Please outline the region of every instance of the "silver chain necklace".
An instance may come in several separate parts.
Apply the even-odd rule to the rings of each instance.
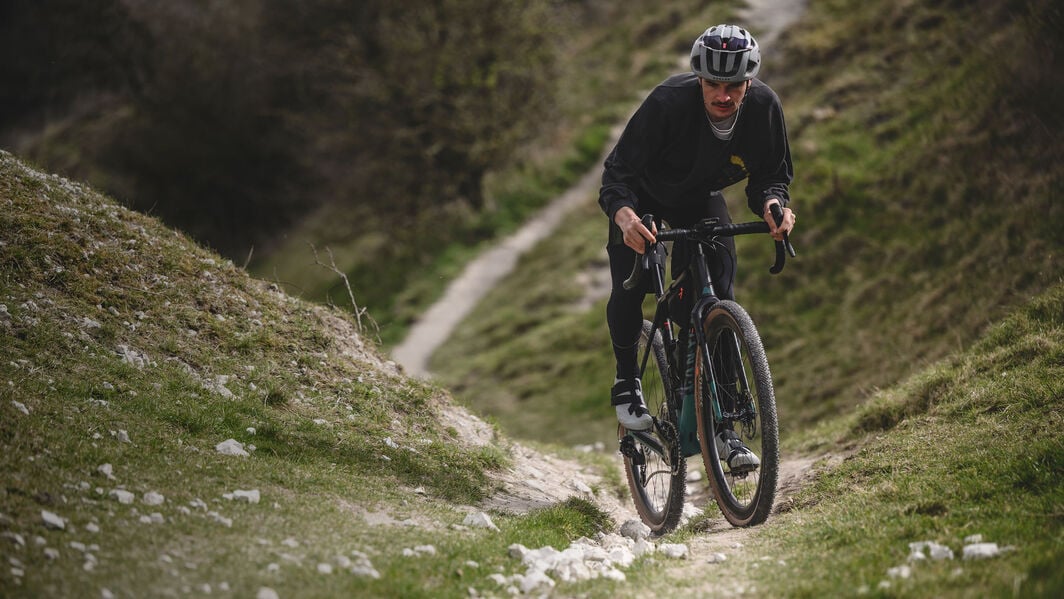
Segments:
[[[734,132],[738,119],[739,114],[743,105],[741,104],[734,114],[720,122],[720,126],[711,119],[708,111],[705,112],[707,120],[715,137],[725,141],[730,140]]]

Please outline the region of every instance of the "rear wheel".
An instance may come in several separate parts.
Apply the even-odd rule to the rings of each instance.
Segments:
[[[618,432],[626,475],[635,506],[642,520],[654,534],[664,534],[674,529],[681,519],[686,485],[686,463],[679,453],[673,411],[668,405],[672,390],[668,363],[660,333],[650,339],[651,323],[644,321],[639,344],[640,359],[648,349],[652,352],[642,379],[642,389],[647,408],[658,421],[658,427],[653,431],[633,433],[619,425]]]
[[[751,319],[739,304],[725,300],[713,305],[704,321],[705,345],[698,348],[695,377],[695,390],[698,430],[703,459],[717,503],[727,520],[735,526],[749,526],[764,522],[771,510],[774,499],[778,474],[778,438],[777,419],[772,380],[762,343]],[[757,467],[730,467],[727,461],[728,455],[720,455],[715,441],[717,434],[730,429],[761,462]]]

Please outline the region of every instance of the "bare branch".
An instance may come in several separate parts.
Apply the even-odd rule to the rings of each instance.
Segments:
[[[334,257],[330,248],[326,247],[326,251],[330,260],[329,264],[324,264],[319,258],[318,252],[315,246],[311,242],[310,246],[315,258],[315,264],[331,271],[341,279],[346,289],[352,308],[360,334],[365,334],[366,330],[363,325],[363,316],[367,318],[368,323],[372,325],[377,342],[380,343],[379,331],[380,332],[378,323],[369,315],[366,308],[360,308],[357,303],[347,275],[336,266]]]

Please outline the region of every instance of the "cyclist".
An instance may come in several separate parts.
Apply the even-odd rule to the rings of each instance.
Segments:
[[[722,223],[731,222],[721,190],[746,178],[746,194],[750,209],[768,223],[772,237],[779,240],[794,227],[795,215],[787,206],[793,171],[781,103],[772,89],[755,77],[761,66],[760,46],[748,31],[735,25],[723,24],[710,27],[694,41],[690,61],[692,72],[669,77],[652,91],[629,121],[619,141],[606,159],[598,203],[609,218],[608,252],[613,286],[607,309],[607,321],[616,360],[616,376],[610,395],[620,423],[632,431],[652,428],[652,419],[645,406],[638,374],[637,349],[642,323],[642,305],[647,289],[624,290],[622,284],[631,271],[637,253],[643,253],[645,240],[653,242],[658,228],[646,229],[639,217],[650,212],[676,227],[690,226],[707,217],[716,217]],[[732,286],[736,269],[734,242],[730,237],[722,240],[728,250],[708,253],[717,297],[734,300]],[[758,466],[758,460],[729,429],[718,431],[717,447],[732,468]],[[685,269],[687,250],[675,243],[672,265],[674,276]],[[773,203],[783,206],[784,221],[778,227],[768,209]],[[677,322],[681,327],[681,347],[686,348],[686,323]]]

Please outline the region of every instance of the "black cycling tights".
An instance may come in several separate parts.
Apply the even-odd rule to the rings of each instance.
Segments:
[[[611,223],[611,241],[607,248],[612,276],[612,290],[607,306],[607,321],[615,355],[617,378],[633,378],[638,376],[637,347],[643,319],[642,305],[649,288],[649,277],[645,277],[640,287],[631,291],[623,289],[623,282],[631,273],[636,253],[621,241],[616,226]],[[716,296],[722,299],[734,299],[733,289],[736,267],[734,240],[730,237],[719,239],[728,249],[720,248],[715,252],[706,252],[708,264],[714,281]],[[692,226],[705,216],[715,216],[723,223],[730,222],[722,195],[714,194],[705,206],[703,215],[691,214],[674,216],[673,221],[666,220],[671,226],[678,227]],[[687,262],[685,248],[674,247],[671,268],[673,275],[681,273]]]

